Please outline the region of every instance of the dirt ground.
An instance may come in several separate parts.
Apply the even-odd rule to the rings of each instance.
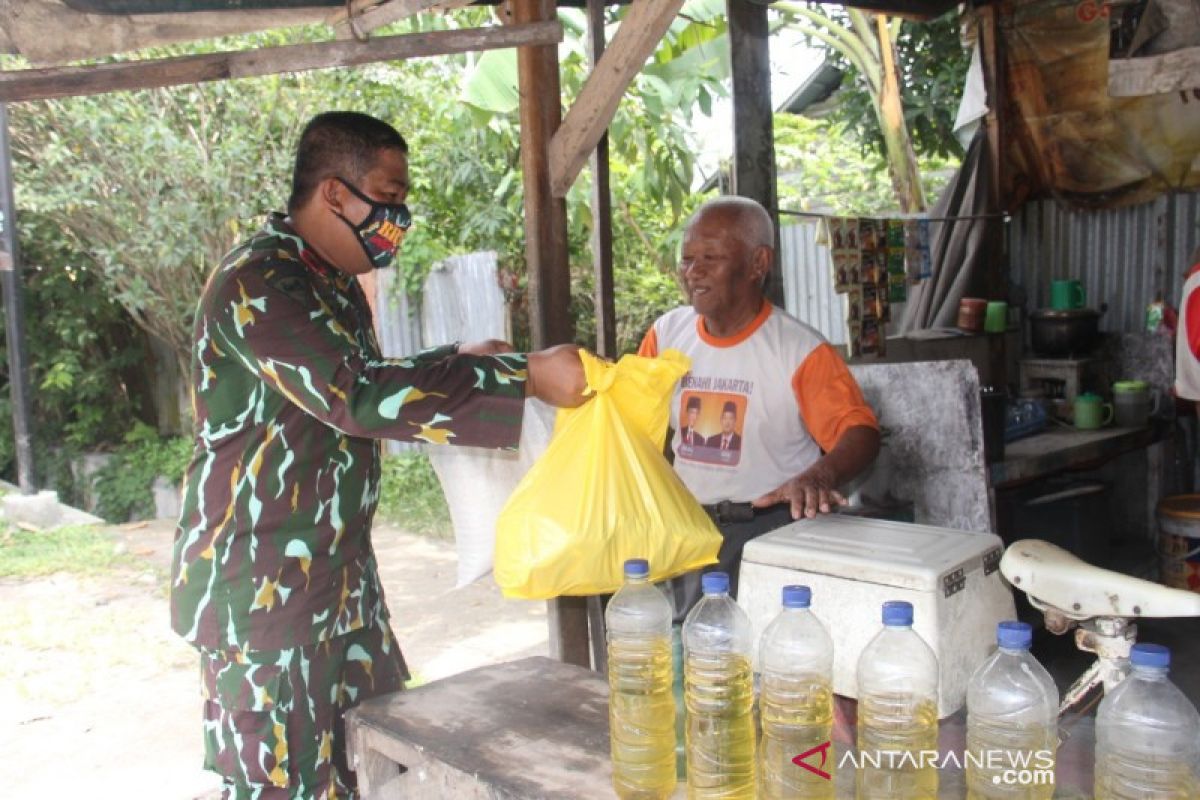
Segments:
[[[2,796],[39,798],[122,797],[131,800],[207,800],[219,796],[217,779],[203,770],[197,662],[193,650],[170,632],[166,588],[173,523],[160,520],[137,527],[109,528],[114,544],[136,557],[135,565],[98,578],[60,573],[33,581],[0,580],[0,755],[4,776]],[[547,627],[544,602],[504,600],[489,579],[455,591],[456,558],[452,543],[421,538],[387,526],[376,529],[374,540],[395,629],[416,681],[427,682],[475,667],[547,652]]]

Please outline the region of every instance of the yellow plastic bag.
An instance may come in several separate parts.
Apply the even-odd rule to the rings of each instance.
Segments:
[[[581,351],[589,391],[597,395],[579,408],[559,411],[554,435],[546,451],[518,485],[498,517],[494,577],[505,596],[532,599],[613,592],[621,586],[625,559],[648,558],[652,580],[659,581],[715,562],[722,539],[709,518],[677,476],[662,454],[673,386],[691,367],[685,355],[669,349],[656,359],[627,355],[614,365]]]

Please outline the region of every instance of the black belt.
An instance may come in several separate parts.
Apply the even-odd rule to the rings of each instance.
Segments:
[[[765,511],[769,509],[757,509],[749,502],[734,502],[726,500],[715,504],[701,506],[716,524],[751,522],[757,512]]]

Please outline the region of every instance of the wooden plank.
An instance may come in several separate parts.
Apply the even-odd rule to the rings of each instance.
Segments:
[[[617,358],[612,237],[612,210],[610,182],[608,136],[607,131],[601,135],[591,158],[592,182],[591,200],[592,224],[590,243],[593,258],[596,338],[596,348],[600,355],[609,358]],[[605,0],[587,0],[589,63],[593,73],[605,49]],[[594,657],[598,668],[602,660]]]
[[[470,4],[471,0],[393,0],[376,5],[364,4],[360,7],[356,5],[348,9],[342,8],[327,21],[334,27],[339,38],[357,38],[370,33],[379,28],[424,11],[454,9]],[[350,19],[354,18],[352,29]]]
[[[784,305],[779,229],[768,40],[767,7],[749,0],[726,0],[731,56],[734,138],[733,190],[737,195],[751,198],[762,204],[771,216],[775,227],[775,258],[767,291],[770,300],[780,306]]]
[[[628,86],[658,44],[683,4],[683,0],[634,0],[610,45],[589,76],[550,145],[551,181],[555,196],[564,197],[607,128]]]
[[[149,47],[317,23],[329,12],[327,8],[252,10],[110,15],[78,12],[70,9],[57,0],[0,0],[0,42],[39,66],[135,51]]]
[[[60,67],[0,72],[0,103],[53,98],[176,85],[371,63],[502,48],[539,46],[551,48],[563,39],[563,29],[556,20],[544,19],[529,24],[419,33],[376,38],[366,42],[338,41],[290,45],[250,51],[226,52],[181,57],[85,66]]]
[[[1125,59],[1109,59],[1108,95],[1112,97],[1132,97],[1200,89],[1200,47],[1190,47],[1160,55]]]

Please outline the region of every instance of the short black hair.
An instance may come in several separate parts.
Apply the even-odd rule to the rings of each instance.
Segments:
[[[722,413],[730,413],[736,416],[737,412],[737,408],[736,404],[732,401],[728,401],[723,404]]]
[[[688,398],[686,405],[686,408],[689,410],[693,408],[699,409],[701,406],[701,399],[697,396],[693,395]]]
[[[407,154],[408,146],[401,134],[388,123],[363,113],[342,111],[320,113],[307,123],[298,142],[288,209],[293,214],[309,201],[321,181],[331,177],[340,177],[357,184],[372,168],[381,149],[394,149]]]

